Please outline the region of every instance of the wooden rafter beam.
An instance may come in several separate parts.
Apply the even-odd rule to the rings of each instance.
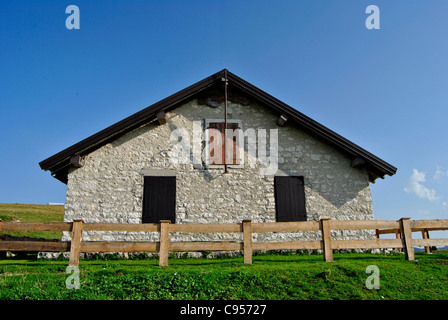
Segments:
[[[288,116],[284,114],[282,114],[277,121],[277,125],[282,126],[285,124],[288,119]]]
[[[166,124],[167,120],[166,119],[166,115],[164,111],[162,110],[160,111],[156,114],[156,116],[158,121],[160,125]]]

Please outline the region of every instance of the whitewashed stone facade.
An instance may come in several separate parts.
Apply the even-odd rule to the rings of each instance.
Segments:
[[[206,169],[190,164],[175,164],[170,161],[169,153],[178,141],[170,141],[171,131],[182,127],[192,134],[193,122],[208,119],[222,119],[224,114],[224,104],[214,107],[200,104],[196,98],[165,114],[167,123],[160,125],[156,120],[130,132],[92,152],[85,157],[85,164],[80,168],[71,167],[68,176],[65,212],[65,220],[82,219],[86,222],[131,223],[142,223],[142,208],[144,175],[159,170],[162,175],[168,169],[176,175],[177,189],[176,223],[232,223],[250,219],[254,222],[272,222],[276,220],[273,176],[260,175],[259,165],[252,169],[248,164],[246,151],[243,168],[230,168],[228,174],[224,174],[224,169]],[[270,109],[250,100],[248,106],[229,102],[227,118],[241,120],[242,129],[278,129],[278,170],[276,175],[296,175],[304,177],[307,220],[318,220],[323,217],[334,219],[374,219],[368,175],[364,168],[351,168],[349,158],[333,147],[305,133],[288,121],[285,126],[277,126],[278,115]],[[158,240],[158,233],[84,232],[84,240],[120,241]],[[316,239],[320,236],[312,232],[254,234],[254,240]],[[171,240],[193,240],[241,239],[241,235],[227,234],[171,234]],[[364,231],[356,232],[333,233],[334,238],[371,238],[372,234]],[[68,241],[70,234],[65,234],[63,238]]]

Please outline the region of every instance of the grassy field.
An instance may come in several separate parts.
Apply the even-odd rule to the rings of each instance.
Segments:
[[[50,205],[28,204],[4,204],[0,204],[0,219],[7,221],[11,221],[18,220],[22,222],[62,222],[64,217],[64,206],[60,205]],[[35,232],[13,231],[8,231],[7,234],[15,236],[25,236],[37,238],[56,239],[60,239],[63,232]]]
[[[215,259],[199,258],[171,259],[168,267],[159,268],[157,259],[126,260],[122,259],[94,260],[81,260],[79,268],[80,288],[68,290],[66,285],[68,261],[28,260],[0,259],[0,299],[12,299],[19,300],[28,299],[65,300],[69,299],[108,300],[257,300],[433,300],[448,299],[448,252],[430,254],[416,253],[416,261],[406,261],[402,254],[385,255],[381,254],[335,253],[335,262],[329,263],[322,262],[322,255],[278,254],[255,255],[253,265],[244,265],[242,257]],[[380,272],[380,289],[370,289],[366,288],[366,280],[371,274],[365,271],[369,265],[376,265]]]
[[[436,251],[432,254],[416,253],[416,261],[406,261],[403,254],[381,254],[335,253],[333,263],[325,263],[321,254],[312,255],[297,253],[279,254],[254,254],[252,265],[244,265],[242,257],[207,259],[209,258],[170,258],[168,267],[159,267],[157,258],[127,259],[119,259],[114,255],[104,258],[89,259],[81,260],[79,268],[80,289],[70,289],[66,288],[66,280],[71,274],[66,273],[68,260],[37,260],[30,255],[28,259],[10,258],[0,259],[0,300],[186,300],[223,300],[228,301],[241,300],[448,300],[448,251]],[[24,221],[62,221],[64,208],[59,206],[9,204],[0,204],[0,218],[6,221],[17,220]],[[371,265],[377,266],[380,273],[380,289],[370,289],[366,288],[366,281],[371,274],[366,272],[366,268]],[[53,238],[61,237],[58,233],[40,232],[42,233],[14,233],[14,235]]]

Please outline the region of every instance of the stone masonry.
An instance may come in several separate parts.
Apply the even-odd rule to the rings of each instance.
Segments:
[[[84,166],[70,169],[68,177],[65,213],[65,220],[82,219],[86,222],[121,223],[141,223],[144,174],[174,172],[177,180],[177,200],[176,223],[233,223],[248,219],[254,222],[275,222],[274,176],[259,174],[262,163],[250,168],[247,157],[247,139],[245,139],[244,167],[240,168],[230,168],[228,174],[224,174],[224,167],[207,169],[194,163],[176,164],[170,161],[170,153],[178,142],[169,140],[174,129],[183,129],[192,135],[194,120],[204,124],[205,119],[224,119],[224,102],[214,106],[199,103],[197,99],[193,99],[166,114],[166,124],[161,125],[156,121],[137,128],[87,155]],[[333,147],[307,134],[288,122],[283,126],[277,126],[278,114],[250,100],[247,105],[231,102],[228,106],[228,119],[241,121],[243,131],[249,128],[257,129],[278,129],[278,172],[274,175],[295,175],[304,177],[307,220],[318,220],[323,217],[334,219],[373,219],[372,202],[367,172],[363,169],[350,167],[350,159]],[[158,234],[137,232],[83,232],[83,240],[120,241],[158,241]],[[254,234],[254,241],[270,240],[274,241],[318,239],[319,235],[311,232]],[[241,234],[171,234],[171,240],[210,240],[241,239]],[[371,238],[372,233],[364,231],[336,231],[333,235],[335,239],[350,239]],[[62,240],[69,240],[69,234],[65,233]]]

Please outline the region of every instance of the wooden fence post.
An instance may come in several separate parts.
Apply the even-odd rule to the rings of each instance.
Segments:
[[[159,266],[163,267],[164,266],[168,266],[169,243],[170,222],[172,221],[168,220],[161,220],[160,223],[160,238],[159,259]]]
[[[79,265],[79,261],[81,242],[82,238],[83,222],[82,220],[73,220],[72,226],[71,237],[70,257],[69,261],[69,265],[72,266],[77,266]]]
[[[322,237],[323,245],[324,257],[324,261],[327,262],[333,262],[333,256],[331,240],[331,235],[330,230],[331,232],[330,225],[330,219],[326,218],[324,218],[320,220],[320,226]]]
[[[423,229],[422,232],[422,238],[425,239],[429,239],[429,233],[428,229]],[[431,253],[431,247],[429,246],[425,246],[425,253]],[[0,230],[1,232],[1,228]]]
[[[396,229],[395,233],[396,237],[396,239],[400,239],[404,238],[402,236],[401,229]],[[403,252],[403,249],[402,248],[398,248],[398,252]]]
[[[412,231],[410,222],[410,218],[401,218],[400,221],[400,225],[402,234],[403,242],[403,247],[405,254],[405,259],[408,260],[415,260],[412,236]]]
[[[247,264],[252,264],[252,251],[253,253],[252,246],[252,229],[251,220],[243,220],[243,241],[244,259],[244,263]]]

